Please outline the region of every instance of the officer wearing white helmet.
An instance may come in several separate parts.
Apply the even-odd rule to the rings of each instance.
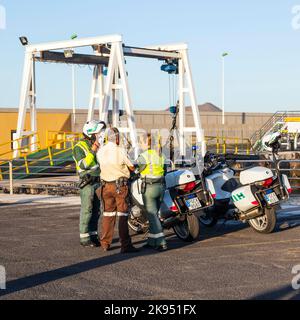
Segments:
[[[263,151],[273,152],[275,150],[280,148],[280,144],[279,142],[281,138],[281,133],[279,132],[271,132],[264,136],[262,140],[262,145]]]
[[[106,125],[104,122],[94,121],[89,121],[84,125],[83,132],[83,139],[76,144],[73,151],[73,157],[76,163],[76,168],[80,178],[80,185],[79,183],[81,202],[80,225],[80,242],[83,247],[99,247],[100,245],[98,234],[98,220],[99,222],[101,204],[96,194],[96,190],[100,187],[100,168],[96,158],[96,154],[104,140]]]

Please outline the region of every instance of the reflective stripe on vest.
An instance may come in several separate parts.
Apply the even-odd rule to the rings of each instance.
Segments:
[[[142,154],[143,158],[144,156],[146,167],[141,173],[142,176],[147,176],[160,177],[164,176],[164,156],[159,156],[157,152],[154,150],[149,150]]]
[[[98,170],[99,166],[95,160],[94,160],[92,164],[93,166],[91,168],[87,169],[81,169],[80,164],[85,160],[83,159],[78,162],[77,161],[75,158],[76,157],[73,157],[76,164],[76,167],[77,171],[79,174],[83,172],[96,170],[97,168]],[[80,141],[76,146],[82,149],[85,154],[85,157],[87,157],[90,152],[89,148],[86,142],[82,141]]]

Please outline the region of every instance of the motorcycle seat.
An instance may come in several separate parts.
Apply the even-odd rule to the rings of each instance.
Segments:
[[[229,180],[220,188],[223,190],[223,191],[231,193],[238,188],[242,186],[242,184],[235,179],[233,178]]]

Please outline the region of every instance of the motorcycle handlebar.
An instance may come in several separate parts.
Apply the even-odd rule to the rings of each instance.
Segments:
[[[228,160],[240,161],[239,160],[241,161],[248,160],[260,160],[260,157],[257,155],[244,155],[230,154],[226,154],[223,156],[223,160],[225,158],[226,162]]]
[[[206,169],[207,171],[211,170],[215,170],[221,166],[224,165],[226,165],[230,167],[236,163],[238,161],[251,160],[255,161],[260,159],[259,156],[255,155],[244,155],[230,154],[227,154],[223,155],[213,155],[215,160],[206,162]]]

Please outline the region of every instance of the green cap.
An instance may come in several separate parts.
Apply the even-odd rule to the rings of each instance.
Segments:
[[[225,57],[229,55],[229,54],[225,52],[226,53],[223,53],[222,57]]]
[[[73,40],[77,38],[78,36],[78,35],[74,33],[74,34],[71,35],[71,39]]]

